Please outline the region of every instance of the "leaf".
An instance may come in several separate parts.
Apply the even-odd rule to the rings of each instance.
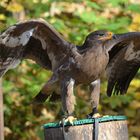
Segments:
[[[120,4],[123,4],[124,2],[124,4],[128,2],[128,0],[107,0],[107,2],[112,4],[112,6],[120,6]]]
[[[140,102],[139,101],[135,101],[135,100],[130,103],[130,108],[135,109],[133,110],[140,109]]]
[[[18,3],[14,2],[12,2],[7,6],[7,10],[11,12],[20,12],[24,9],[22,5]]]
[[[105,18],[97,16],[95,12],[89,11],[91,12],[84,12],[80,15],[79,15],[82,20],[83,21],[87,23],[92,23],[99,24],[103,24],[105,22]]]
[[[129,5],[126,9],[127,10],[129,10],[133,12],[140,13],[140,4],[133,4]]]
[[[53,24],[53,25],[56,29],[56,30],[60,31],[58,32],[66,31],[66,27],[63,21],[59,19],[55,20],[55,22]]]
[[[101,10],[102,9],[100,5],[94,2],[88,1],[86,1],[87,5],[88,6],[97,10]]]
[[[5,20],[6,18],[7,17],[3,14],[0,14],[0,20]]]
[[[118,30],[120,34],[120,31],[123,32],[126,30],[127,30],[128,26],[130,23],[130,19],[127,17],[120,17],[122,18],[111,20],[113,21],[109,21],[106,26],[103,27],[106,29],[112,31],[117,31],[118,33]]]

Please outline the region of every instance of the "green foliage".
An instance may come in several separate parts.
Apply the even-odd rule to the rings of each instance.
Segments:
[[[131,10],[129,11],[140,13],[140,8],[139,10],[140,4],[132,4],[128,6],[127,9],[127,10]]]
[[[80,45],[83,41],[86,35],[90,32],[94,30],[100,29],[104,29],[112,31],[116,33],[120,33],[130,31],[140,31],[140,12],[139,8],[140,4],[134,3],[133,1],[123,0],[98,0],[100,1],[88,0],[83,1],[81,0],[70,0],[65,1],[57,0],[10,0],[8,3],[7,0],[0,0],[0,29],[1,31],[20,20],[35,18],[43,18],[54,26],[67,40]],[[44,83],[50,78],[51,72],[42,69],[37,65],[31,61],[27,60],[22,62],[20,66],[15,69],[8,72],[3,78],[4,96],[5,129],[5,136],[7,140],[38,140],[42,139],[42,132],[41,125],[48,122],[53,121],[60,120],[62,115],[61,108],[61,104],[60,100],[53,102],[47,102],[43,105],[39,106],[32,106],[31,102],[33,98],[40,90]],[[130,139],[137,139],[140,137],[140,133],[138,131],[140,127],[140,121],[139,123],[140,115],[140,70],[136,77],[133,81],[130,87],[126,96],[114,96],[109,99],[106,95],[106,79],[102,79],[101,94],[101,99],[99,109],[101,114],[105,114],[114,115],[120,114],[127,115],[129,119],[129,129]],[[80,118],[83,118],[91,111],[87,89],[88,88],[78,88],[76,94],[77,98],[77,102],[75,114]]]

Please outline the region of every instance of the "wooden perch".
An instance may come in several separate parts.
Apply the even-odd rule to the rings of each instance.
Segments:
[[[45,140],[93,140],[97,140],[97,138],[95,139],[94,134],[95,136],[95,120],[93,119],[85,119],[83,120],[75,121],[73,126],[66,124],[64,130],[65,128],[65,134],[63,132],[63,127],[62,127],[57,123],[51,123],[44,125]],[[128,140],[128,131],[126,117],[124,116],[107,116],[98,119],[99,123],[98,135],[98,140]],[[64,136],[64,134],[65,135],[65,139]]]

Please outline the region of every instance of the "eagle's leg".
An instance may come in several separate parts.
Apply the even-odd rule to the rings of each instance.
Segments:
[[[92,111],[88,116],[88,118],[96,118],[100,117],[100,114],[98,112],[98,107],[100,95],[100,79],[97,79],[97,80],[91,83],[90,88],[91,95],[90,99],[92,107]]]
[[[70,78],[66,78],[68,79],[64,79],[61,84],[61,92],[62,92],[61,94],[62,98],[61,96],[62,100],[62,107],[65,117],[64,115],[65,119],[65,120],[63,121],[68,122],[72,124],[73,124],[73,120],[74,121],[77,119],[73,117],[74,107],[76,103],[74,93],[73,94],[74,90],[74,83],[75,83],[74,79]]]
[[[34,104],[38,104],[43,103],[50,97],[51,98],[50,96],[52,95],[50,94],[54,92],[56,87],[57,87],[58,83],[58,77],[57,79],[56,75],[52,75],[52,76],[49,81],[45,84],[41,90],[34,98],[32,103]]]

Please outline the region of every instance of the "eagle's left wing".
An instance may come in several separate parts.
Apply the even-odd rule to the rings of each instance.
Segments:
[[[115,36],[117,37],[115,41],[113,41],[117,43],[114,43],[109,53],[110,54],[110,58],[109,62],[107,66],[108,83],[107,90],[107,95],[110,96],[112,95],[110,94],[122,94],[126,93],[130,83],[134,77],[138,70],[140,66],[140,32],[129,32],[131,33],[127,33],[118,35]]]

